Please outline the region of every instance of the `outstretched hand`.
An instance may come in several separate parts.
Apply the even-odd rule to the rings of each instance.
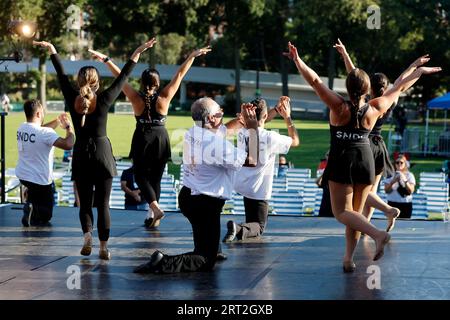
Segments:
[[[431,74],[436,73],[442,71],[442,68],[440,67],[421,67],[417,69],[420,70],[422,74]]]
[[[423,65],[428,62],[431,58],[430,59],[429,54],[427,54],[425,55],[420,57],[413,62],[411,66],[418,68],[419,67]]]
[[[99,61],[104,61],[105,57],[106,59],[107,57],[106,55],[92,49],[89,49],[88,52],[91,53],[93,59]]]
[[[139,54],[144,52],[148,49],[153,47],[156,42],[157,42],[155,37],[153,37],[153,38],[146,42],[140,46],[135,50],[135,53],[139,53]]]
[[[291,44],[291,42],[288,42],[288,52],[283,52],[283,55],[287,57],[291,60],[295,61],[295,60],[299,59],[299,57],[297,49],[294,45]]]
[[[276,107],[276,109],[278,112],[285,120],[291,116],[290,98],[287,96],[281,96]]]
[[[338,43],[337,43],[332,47],[334,48],[342,55],[348,54],[347,53],[346,49],[344,45],[340,40],[338,37]]]
[[[189,56],[195,58],[208,53],[212,50],[210,45],[206,47],[194,50]]]
[[[56,54],[57,52],[53,44],[49,42],[45,41],[34,41],[33,39],[33,45],[38,46],[45,48],[47,48],[51,55],[52,54]]]
[[[256,115],[256,108],[253,104],[249,103],[246,103],[241,106],[241,115],[245,124],[246,129],[257,129],[258,125],[258,123]]]

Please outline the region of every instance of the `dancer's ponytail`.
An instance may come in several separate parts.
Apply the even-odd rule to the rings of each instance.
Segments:
[[[91,103],[92,99],[96,96],[95,92],[99,89],[99,81],[98,72],[96,68],[88,66],[81,68],[78,74],[79,93],[82,100],[83,111],[83,115],[81,121],[81,127],[84,127],[85,123],[85,119],[90,107],[91,107]]]

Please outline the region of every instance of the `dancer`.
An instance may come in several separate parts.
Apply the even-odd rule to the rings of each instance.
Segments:
[[[26,122],[22,123],[17,131],[17,140],[19,157],[15,172],[23,185],[27,187],[28,193],[27,199],[23,209],[24,213],[22,219],[23,226],[28,227],[33,224],[48,223],[52,217],[54,199],[52,186],[53,180],[53,169],[54,147],[69,151],[73,147],[74,141],[74,136],[73,129],[67,115],[64,113],[58,116],[58,118],[48,123],[43,124],[45,114],[45,110],[41,103],[37,100],[30,100],[25,102],[24,107]],[[54,130],[58,125],[66,131],[66,138],[61,138]]]
[[[384,247],[391,237],[388,233],[377,229],[361,214],[368,194],[375,179],[375,165],[368,137],[378,118],[384,114],[398,97],[403,92],[414,84],[422,74],[429,74],[440,71],[440,68],[420,67],[389,90],[381,97],[365,102],[365,98],[370,88],[370,80],[367,74],[361,69],[354,69],[348,75],[346,81],[347,92],[351,100],[347,101],[342,97],[328,88],[311,68],[307,66],[299,56],[296,47],[289,43],[289,52],[283,54],[294,61],[298,70],[330,110],[330,124],[331,142],[329,159],[324,176],[329,185],[333,213],[337,220],[346,226],[346,254],[343,260],[343,272],[353,272],[356,268],[353,258],[353,253],[359,237],[358,232],[362,232],[370,236],[375,242],[376,248],[373,260],[375,261],[381,258],[384,253]]]
[[[399,209],[391,206],[382,200],[377,194],[377,192],[382,175],[388,177],[393,176],[395,170],[390,160],[390,157],[381,134],[382,127],[396,106],[398,101],[397,97],[385,114],[379,117],[369,136],[369,141],[372,152],[374,156],[375,166],[375,181],[370,191],[363,209],[363,215],[370,221],[375,208],[385,213],[388,219],[388,224],[386,229],[387,233],[393,229],[396,219],[400,213]],[[376,98],[381,96],[386,92],[389,85],[389,80],[385,74],[381,73],[375,73],[370,77],[371,87],[371,97]],[[394,83],[394,86],[411,74],[414,70],[428,62],[430,59],[428,55],[424,55],[413,62],[397,79]],[[338,43],[333,46],[341,55],[344,61],[347,73],[350,73],[355,67],[343,43],[338,38]]]
[[[168,256],[157,250],[152,255],[149,262],[137,267],[133,272],[140,273],[169,273],[203,271],[211,271],[216,263],[220,240],[220,215],[226,199],[230,199],[232,194],[232,182],[235,171],[242,167],[245,162],[255,165],[257,161],[257,154],[258,142],[256,114],[252,105],[247,105],[243,110],[242,115],[245,123],[250,132],[248,153],[236,147],[224,138],[221,132],[223,115],[219,105],[210,98],[200,98],[192,104],[191,111],[195,124],[185,135],[183,152],[184,172],[183,186],[179,195],[179,202],[180,208],[191,224],[193,229],[194,251],[189,253],[173,256]]]
[[[133,135],[130,156],[133,160],[135,177],[141,193],[149,205],[148,215],[144,222],[146,227],[158,227],[165,214],[159,205],[161,179],[168,160],[171,156],[170,141],[165,125],[168,112],[171,101],[180,86],[181,82],[197,57],[204,55],[211,51],[210,47],[205,47],[192,52],[179,68],[168,85],[160,91],[160,77],[158,71],[150,68],[143,71],[141,78],[141,88],[138,92],[129,84],[124,84],[123,91],[130,101],[136,118],[136,129]],[[95,59],[105,62],[114,76],[119,76],[120,70],[106,55],[93,50],[89,50]],[[151,41],[151,47],[156,43],[155,37]]]
[[[94,187],[98,216],[97,226],[100,243],[99,258],[105,260],[110,260],[111,254],[107,247],[110,231],[110,223],[109,202],[112,185],[113,176],[117,175],[116,167],[111,145],[106,133],[108,111],[120,93],[127,78],[139,59],[141,53],[153,45],[152,41],[147,42],[137,48],[124,67],[121,73],[107,89],[97,94],[100,82],[98,70],[91,66],[84,67],[79,70],[77,80],[78,88],[74,89],[70,83],[69,78],[65,73],[55,47],[49,42],[41,41],[34,44],[48,49],[51,54],[51,59],[55,68],[66,105],[69,109],[75,127],[76,139],[73,155],[72,166],[72,174],[79,193],[80,203],[80,219],[84,236],[84,244],[80,254],[87,256],[91,254],[92,247],[93,215],[92,210]]]
[[[285,154],[289,151],[290,147],[297,147],[300,143],[297,131],[291,118],[290,97],[282,96],[279,100],[277,107],[279,113],[285,121],[289,136],[281,135],[274,131],[269,131],[263,128],[268,115],[267,105],[264,99],[255,99],[250,103],[255,106],[258,123],[259,147],[260,145],[258,163],[255,167],[243,167],[237,172],[234,183],[234,189],[243,196],[245,211],[245,223],[237,224],[231,220],[227,222],[227,233],[222,242],[231,242],[236,238],[240,240],[257,237],[263,234],[267,222],[269,205],[268,201],[271,197],[275,163],[275,159],[278,154]],[[247,130],[243,129],[238,136],[238,145],[245,150],[248,137]]]

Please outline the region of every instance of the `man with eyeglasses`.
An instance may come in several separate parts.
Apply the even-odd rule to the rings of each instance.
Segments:
[[[184,135],[183,160],[183,168],[184,172],[183,185],[179,195],[179,208],[192,225],[194,245],[193,252],[172,256],[167,256],[157,249],[152,255],[149,262],[135,268],[134,273],[169,273],[203,271],[208,271],[212,270],[216,262],[220,244],[220,214],[227,199],[231,199],[235,172],[247,162],[251,165],[256,165],[257,161],[258,137],[257,133],[258,127],[255,110],[252,105],[245,105],[242,112],[242,121],[250,131],[248,152],[237,148],[225,138],[226,132],[239,122],[238,118],[226,127],[222,122],[223,114],[218,104],[210,98],[201,98],[194,102],[191,108],[192,118],[196,124]]]

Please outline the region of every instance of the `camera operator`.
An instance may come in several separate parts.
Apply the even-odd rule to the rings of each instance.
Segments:
[[[394,176],[385,180],[385,191],[387,195],[388,204],[401,210],[399,218],[411,218],[412,210],[412,197],[416,183],[414,175],[409,170],[409,163],[404,154],[400,154],[395,162],[395,166],[396,172]]]

